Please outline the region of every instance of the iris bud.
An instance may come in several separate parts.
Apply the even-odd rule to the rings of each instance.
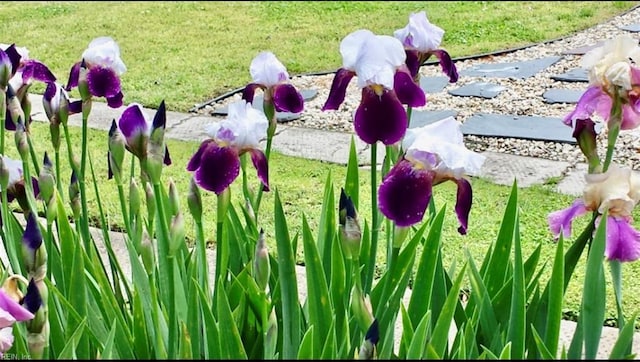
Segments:
[[[254,277],[258,286],[261,290],[265,291],[270,277],[270,268],[269,253],[266,244],[264,234],[264,232],[261,228],[259,235],[256,245],[254,257],[253,271]]]
[[[193,177],[192,177],[190,181],[189,190],[188,189],[187,200],[189,209],[196,223],[200,223],[202,218],[202,200],[200,191]]]

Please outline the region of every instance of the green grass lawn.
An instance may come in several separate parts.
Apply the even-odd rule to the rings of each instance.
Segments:
[[[244,85],[251,80],[249,72],[250,61],[261,51],[270,50],[282,61],[291,75],[338,69],[342,65],[339,47],[341,39],[354,30],[365,28],[379,34],[392,35],[394,30],[404,27],[411,12],[425,11],[430,21],[445,30],[442,46],[454,57],[469,55],[510,48],[557,38],[590,27],[634,6],[638,1],[587,2],[519,1],[378,1],[338,1],[188,2],[184,1],[172,2],[71,2],[58,1],[54,2],[4,2],[0,9],[0,42],[28,47],[31,57],[45,62],[62,83],[66,83],[69,71],[92,39],[99,36],[111,36],[119,43],[123,60],[128,68],[122,79],[125,103],[137,102],[155,109],[164,98],[170,110],[186,111],[199,104]]]
[[[31,56],[47,64],[62,83],[66,83],[69,69],[94,37],[106,35],[113,37],[120,45],[122,57],[128,68],[122,79],[125,103],[137,102],[155,108],[164,98],[171,110],[182,111],[250,82],[248,67],[252,58],[262,50],[272,50],[293,75],[335,69],[341,66],[339,43],[351,31],[365,27],[379,34],[390,34],[407,23],[409,12],[426,10],[429,20],[446,30],[442,45],[455,57],[511,48],[564,36],[607,20],[639,3],[635,1],[615,2],[473,2],[7,2],[0,7],[0,30],[5,42],[27,47]],[[438,206],[447,205],[443,255],[447,264],[463,261],[465,248],[479,260],[496,237],[510,189],[482,179],[473,178],[474,206],[470,215],[468,236],[457,234],[457,220],[453,211],[455,185],[446,183],[434,188],[434,198]],[[330,174],[338,196],[346,171],[344,166],[286,156],[273,152],[270,164],[271,188],[279,190],[292,235],[301,230],[302,214],[306,215],[312,230],[316,230],[324,185]],[[551,260],[555,247],[547,228],[546,217],[549,212],[568,206],[574,198],[553,192],[549,184],[520,189],[519,202],[523,252],[526,257],[537,245],[542,244],[542,260]],[[111,229],[123,228],[116,185],[106,179],[107,134],[103,131],[89,130],[90,153],[97,177],[96,182]],[[173,180],[181,194],[188,238],[193,239],[193,222],[186,209],[186,194],[191,176],[184,167],[199,145],[195,142],[167,140],[174,164],[163,171],[165,181]],[[634,312],[640,304],[640,294],[631,276],[640,272],[638,262],[623,265],[626,312]],[[273,234],[273,193],[265,193],[259,216],[271,249],[275,250]],[[583,264],[579,264],[566,296],[566,309],[571,312],[579,309]],[[206,236],[212,241],[215,233],[215,195],[203,191]],[[40,155],[47,149],[53,159],[47,124],[35,123],[32,127],[33,144]],[[369,173],[363,169],[361,176],[361,202],[359,213],[364,218],[370,218]],[[61,148],[64,184],[68,182],[70,174],[64,142]],[[234,204],[241,204],[239,180],[231,186]],[[91,216],[98,221],[93,188],[89,188]],[[72,128],[72,145],[80,145],[80,129]],[[612,296],[607,305],[608,316],[616,316]],[[249,178],[257,185],[254,168],[249,167]],[[579,220],[574,227],[578,231],[587,221]],[[7,145],[13,145],[13,134],[7,134]],[[32,91],[39,93],[43,88],[36,84]],[[386,250],[378,252],[383,262]],[[14,151],[7,155],[18,158]]]

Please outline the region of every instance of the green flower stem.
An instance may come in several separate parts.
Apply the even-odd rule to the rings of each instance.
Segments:
[[[378,217],[379,212],[377,206],[377,142],[372,144],[371,145],[371,208],[372,212],[370,253],[367,267],[367,271],[363,292],[367,295],[370,291],[372,286],[376,261],[379,227]]]
[[[20,240],[15,240],[13,236],[13,231],[9,223],[9,215],[10,211],[8,207],[8,196],[6,192],[0,192],[2,200],[1,211],[2,209],[2,223],[4,231],[3,230],[2,240],[8,240],[5,243],[7,255],[9,259],[9,265],[5,268],[3,264],[3,269],[7,269],[11,272],[10,268],[15,270],[11,271],[16,274],[20,274],[19,265],[20,267],[17,251],[20,246]]]
[[[33,165],[34,165],[34,175],[39,175],[40,171],[38,159],[32,142],[31,137],[28,136],[27,139],[29,150]]]
[[[220,280],[226,280],[227,275],[228,257],[228,250],[224,233],[224,221],[226,218],[227,209],[230,198],[230,189],[228,188],[218,195],[217,200],[216,238],[216,266],[215,275],[214,294],[216,294],[221,286],[220,284]]]
[[[60,154],[59,149],[55,149],[55,167],[56,181],[57,191],[64,200],[64,195],[62,186],[60,168]]]
[[[204,231],[202,221],[196,221],[196,244],[198,259],[198,279],[200,286],[204,292],[206,296],[209,303],[211,303],[209,287],[208,280],[208,266],[206,254],[206,242],[204,238]]]
[[[85,249],[89,254],[91,237],[89,229],[89,223],[87,201],[88,200],[87,195],[85,179],[88,150],[88,119],[91,109],[91,99],[82,101],[82,146],[81,157],[80,172],[77,174],[78,178],[81,202],[81,209],[82,217],[81,228]]]
[[[168,359],[176,358],[178,347],[177,349],[178,337],[177,339],[178,326],[176,308],[174,277],[174,264],[176,260],[173,256],[169,254],[169,247],[170,235],[168,227],[164,208],[163,191],[160,182],[156,180],[153,184],[153,188],[157,214],[156,221],[160,235],[157,236],[158,255],[159,263],[160,291],[165,293],[165,301],[168,314],[168,326],[169,334]]]
[[[263,110],[266,117],[269,122],[269,125],[267,129],[267,136],[265,152],[265,156],[268,164],[269,162],[272,145],[273,138],[277,127],[277,123],[275,107],[270,96],[269,97],[267,92],[265,95],[263,102]],[[259,209],[263,193],[264,192],[262,184],[259,184],[255,202],[253,205],[255,217],[256,217],[256,224],[258,219]]]
[[[119,199],[121,206],[126,233],[130,240],[133,240],[131,232],[131,228],[130,224],[131,220],[129,218],[125,195],[122,182],[117,184]]]
[[[407,106],[407,112],[406,110],[407,116],[407,128],[411,127],[410,126],[412,113],[412,108],[411,106]]]

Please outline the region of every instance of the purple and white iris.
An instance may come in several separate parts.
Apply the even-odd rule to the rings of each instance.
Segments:
[[[126,71],[126,67],[120,56],[120,50],[118,45],[111,37],[98,37],[91,41],[88,47],[82,54],[82,60],[74,64],[70,70],[69,79],[66,88],[67,92],[78,86],[80,75],[80,69],[83,63],[88,70],[87,77],[88,90],[92,96],[105,98],[109,106],[113,108],[119,108],[123,103],[123,95],[121,88],[120,76]]]
[[[637,65],[640,60],[640,48],[637,40],[627,35],[621,35],[586,53],[581,60],[581,67],[588,70],[589,86],[578,101],[575,110],[563,118],[563,122],[569,126],[573,126],[576,120],[583,119],[589,119],[595,114],[601,117],[605,122],[609,122],[614,98],[619,98],[622,103],[622,114],[620,126],[620,130],[628,130],[637,128],[640,124],[640,69]]]
[[[2,358],[5,352],[9,350],[12,346],[14,341],[13,330],[13,325],[17,322],[30,320],[34,318],[34,314],[25,307],[11,297],[4,289],[0,289],[0,358]],[[28,294],[25,298],[33,299]]]
[[[259,144],[262,139],[266,138],[266,134],[269,123],[264,113],[252,107],[250,103],[241,100],[228,105],[228,117],[223,121],[209,125],[206,130],[210,138],[203,141],[197,151],[191,158],[187,166],[187,170],[194,173],[194,179],[197,185],[209,191],[220,194],[236,179],[240,171],[240,156],[246,152],[250,153],[252,162],[257,171],[257,175],[263,185],[263,190],[269,191],[268,176],[268,165],[266,157]]]
[[[24,183],[23,166],[22,161],[13,159],[7,156],[0,155],[4,169],[6,168],[8,179],[7,190],[6,188],[8,202],[11,202],[16,199],[20,202],[26,202],[26,191]],[[32,185],[34,193],[34,197],[39,197],[39,187],[37,177],[32,177]]]
[[[241,98],[250,103],[253,102],[255,91],[260,88],[264,93],[264,101],[273,103],[276,111],[280,112],[284,111],[294,113],[302,112],[304,107],[304,101],[302,96],[299,92],[293,85],[289,83],[289,75],[286,68],[276,57],[272,52],[260,52],[252,61],[250,65],[250,73],[252,77],[252,83],[248,84],[243,91]]]
[[[572,223],[575,218],[590,212],[597,211],[601,214],[607,211],[608,215],[606,221],[606,241],[605,256],[610,260],[616,260],[626,262],[637,260],[640,256],[640,232],[632,226],[633,220],[631,214],[640,199],[640,177],[627,168],[622,168],[613,163],[605,173],[588,174],[584,176],[587,183],[581,199],[575,200],[573,204],[567,208],[553,212],[548,215],[549,228],[556,238],[562,233],[563,237],[570,237],[572,230]],[[597,216],[596,225],[601,222],[602,216]]]
[[[348,85],[352,78],[357,75],[357,83],[362,92],[361,102],[354,115],[354,128],[356,133],[365,143],[372,144],[380,141],[386,145],[391,145],[401,140],[405,134],[408,123],[407,113],[402,104],[414,107],[420,107],[426,105],[426,97],[423,90],[415,83],[405,63],[406,55],[402,44],[398,39],[384,35],[376,35],[368,30],[358,30],[346,36],[340,44],[340,50],[343,60],[343,66],[337,71],[333,80],[328,98],[321,110],[337,110],[344,101]]]
[[[418,81],[418,74],[420,66],[433,55],[437,57],[444,73],[448,76],[451,83],[455,83],[458,79],[458,75],[457,70],[449,54],[444,50],[439,48],[444,34],[444,30],[428,21],[425,11],[410,14],[408,24],[403,28],[395,31],[394,36],[401,41],[405,48],[406,56],[406,64],[414,80]]]
[[[403,147],[406,151],[402,159],[396,163],[383,180],[378,190],[378,206],[383,215],[390,219],[399,227],[408,227],[421,221],[431,198],[432,192],[432,187],[448,180],[454,181],[458,187],[455,210],[460,224],[458,230],[460,234],[466,234],[469,214],[472,203],[472,189],[470,183],[464,176],[478,174],[486,157],[467,149],[463,142],[463,136],[458,123],[452,116],[417,129],[409,129],[403,143]]]
[[[0,44],[0,68],[4,73],[1,78],[3,82],[8,78],[7,86],[11,87],[12,91],[18,98],[21,104],[26,96],[29,88],[33,83],[33,81],[37,81],[45,83],[53,82],[57,79],[45,64],[29,57],[29,51],[24,47],[16,47],[14,43],[10,45],[4,44]],[[12,131],[16,130],[17,120],[12,119],[11,112],[7,112],[5,120],[5,128]],[[31,120],[30,114],[28,119],[24,120],[25,124],[29,124]],[[10,100],[7,96],[7,105]]]

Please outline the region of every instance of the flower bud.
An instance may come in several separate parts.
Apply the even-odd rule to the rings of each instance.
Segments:
[[[166,122],[166,110],[164,100],[163,100],[155,114],[151,129],[147,147],[147,156],[145,161],[146,167],[146,171],[153,183],[159,182],[167,151],[167,148],[165,144],[164,137]]]
[[[83,114],[85,106],[84,102],[91,99],[92,96],[89,90],[88,81],[88,69],[86,63],[84,59],[82,59],[80,66],[78,82],[78,90],[80,94],[81,98],[83,102]]]
[[[49,125],[51,138],[52,145],[55,151],[59,151],[61,141],[60,128],[60,124],[51,122]]]
[[[146,201],[149,225],[152,225],[155,217],[156,207],[154,193],[152,186],[148,181],[145,185],[145,189]]]
[[[11,85],[8,85],[6,95],[7,108],[6,110],[7,114],[11,119],[14,125],[16,125],[20,119],[23,123],[25,118],[25,113],[24,113],[18,97],[17,96],[15,91]]]
[[[394,231],[393,242],[393,247],[395,248],[399,248],[403,245],[402,244],[408,235],[409,231],[410,231],[410,227],[405,227],[397,226],[397,224]]]
[[[132,177],[130,181],[129,194],[129,206],[131,215],[138,215],[140,211],[141,200],[139,188],[137,184],[136,179]]]
[[[16,125],[16,129],[14,133],[14,136],[16,147],[20,155],[23,160],[28,159],[29,155],[29,148],[26,129],[26,127],[22,119],[18,119],[18,121]]]
[[[0,156],[0,185],[2,190],[7,190],[7,189],[9,182],[10,176],[10,172],[8,166],[5,161],[5,157],[1,155]]]
[[[155,257],[154,250],[153,246],[149,237],[145,233],[145,236],[142,241],[140,247],[140,254],[143,264],[148,275],[152,275],[154,269],[155,261]]]
[[[341,192],[339,204],[339,223],[340,237],[345,255],[349,259],[358,258],[360,253],[361,231],[356,212],[352,199],[341,188]]]
[[[356,321],[362,329],[362,330],[366,330],[370,327],[374,320],[374,317],[372,313],[372,308],[368,296],[366,297],[358,284],[355,284],[352,291],[351,305],[351,309]]]
[[[253,275],[259,288],[263,291],[265,291],[269,281],[270,275],[270,265],[269,254],[265,240],[264,233],[263,229],[261,229],[259,235],[256,245],[254,256],[253,267]]]
[[[272,358],[276,352],[276,348],[278,339],[278,325],[277,316],[275,311],[275,307],[271,309],[271,310],[267,324],[267,330],[265,340],[265,345],[268,347],[267,350],[272,351],[272,354],[266,355],[265,358]]]
[[[579,119],[575,121],[575,128],[573,133],[573,137],[576,138],[578,144],[582,152],[587,159],[589,166],[589,173],[598,172],[600,165],[600,160],[598,154],[595,127],[595,123],[590,119]]]
[[[22,238],[22,253],[25,269],[31,273],[36,271],[36,270],[39,265],[36,257],[37,251],[42,246],[43,239],[38,222],[34,213],[29,213],[26,226]]]
[[[169,231],[170,237],[169,255],[174,255],[179,248],[184,245],[185,241],[185,234],[184,219],[181,212],[178,212],[172,219]]]
[[[376,318],[373,322],[367,331],[365,338],[360,348],[359,352],[358,359],[363,360],[376,359],[377,355],[376,351],[376,347],[379,339],[379,331],[378,322]]]
[[[70,204],[75,220],[79,220],[80,216],[81,208],[80,199],[79,184],[75,169],[72,173],[68,195],[69,193]]]
[[[43,167],[41,168],[38,180],[39,191],[41,199],[48,203],[53,196],[54,191],[56,182],[54,177],[54,173],[53,166],[48,156],[48,152],[45,152],[43,163]]]
[[[122,167],[126,149],[125,144],[126,146],[125,140],[118,128],[115,119],[113,119],[109,134],[108,149],[109,149],[108,153],[109,179],[113,176],[118,184],[120,184],[122,180]]]
[[[202,218],[202,201],[201,194],[199,188],[196,183],[194,178],[192,176],[190,183],[187,198],[188,206],[191,213],[196,223],[200,223]]]
[[[169,179],[169,187],[168,194],[170,202],[169,205],[170,205],[170,209],[171,215],[175,215],[179,213],[180,211],[180,197],[173,179]]]

